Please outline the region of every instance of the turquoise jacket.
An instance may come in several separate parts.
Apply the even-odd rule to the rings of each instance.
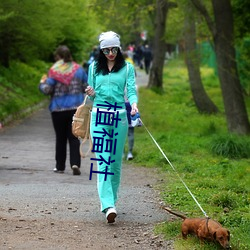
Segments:
[[[134,66],[127,62],[126,65],[117,72],[110,72],[109,74],[105,75],[95,73],[95,61],[89,66],[88,77],[88,84],[95,89],[95,97],[90,97],[93,101],[93,107],[101,108],[96,104],[106,104],[105,101],[113,105],[117,102],[117,105],[122,107],[122,109],[125,109],[124,93],[126,92],[128,100],[131,105],[138,102],[136,87],[135,73]]]

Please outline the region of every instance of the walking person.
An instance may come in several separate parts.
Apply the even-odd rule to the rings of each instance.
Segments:
[[[153,56],[152,57],[152,52],[148,45],[146,43],[143,54],[144,60],[144,65],[146,74],[149,74],[149,71],[151,63]]]
[[[128,125],[129,125],[128,128],[127,138],[128,140],[128,150],[126,159],[128,160],[132,160],[134,156],[133,157],[134,139],[134,128],[131,124],[131,106],[126,96],[126,90],[125,92],[125,104],[127,113]],[[127,52],[124,52],[123,54],[125,61],[131,63],[134,67],[134,63],[132,59],[128,57],[128,56]],[[135,77],[136,75],[136,69],[135,71]],[[136,86],[136,91],[137,89],[137,84]],[[138,93],[137,96],[138,98]]]
[[[84,85],[86,88],[87,78],[87,74],[80,65],[73,61],[70,50],[67,46],[59,46],[56,50],[54,55],[56,61],[49,71],[47,76],[42,79],[39,85],[39,89],[43,94],[51,96],[49,107],[51,113],[52,121],[56,137],[55,155],[56,165],[53,171],[56,173],[64,173],[66,166],[67,146],[67,142],[69,142],[69,149],[70,165],[73,171],[73,175],[81,175],[80,171],[81,159],[79,151],[80,141],[72,133],[72,118],[77,108],[84,101]]]
[[[88,76],[88,82],[89,86],[86,88],[86,92],[93,101],[90,130],[91,136],[93,143],[93,151],[96,157],[98,173],[97,176],[97,187],[101,205],[101,210],[106,216],[108,223],[113,223],[117,215],[116,204],[118,197],[118,191],[120,184],[123,152],[128,130],[128,126],[127,115],[124,98],[124,91],[127,90],[127,97],[131,105],[131,115],[135,115],[138,111],[137,104],[137,97],[135,85],[135,71],[133,65],[125,62],[124,58],[121,52],[120,41],[120,36],[112,31],[102,33],[99,37],[100,47],[100,51],[98,59],[90,65]],[[112,137],[115,146],[109,151]],[[98,149],[96,147],[98,141],[102,141],[102,145],[99,145]],[[110,174],[106,175],[107,170]],[[103,150],[98,150],[99,148],[103,148]]]
[[[126,101],[125,103],[127,112],[128,126],[128,131],[127,135],[128,143],[128,151],[126,159],[128,160],[132,160],[133,158],[134,139],[134,127],[132,127],[131,122],[131,115],[130,117],[131,110],[131,106],[129,102],[130,101]]]

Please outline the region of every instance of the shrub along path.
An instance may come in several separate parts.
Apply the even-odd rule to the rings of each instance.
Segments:
[[[168,220],[168,215],[160,209],[158,192],[153,188],[160,178],[155,170],[143,168],[136,168],[124,161],[123,176],[119,201],[117,205],[118,217],[115,224],[108,225],[104,216],[99,210],[99,201],[96,188],[96,177],[94,173],[92,180],[89,180],[90,158],[82,160],[81,170],[82,176],[73,176],[69,164],[64,174],[53,173],[54,163],[54,134],[48,109],[44,108],[17,124],[0,130],[0,227],[1,231],[0,240],[0,249],[75,249],[168,249],[172,249],[171,242],[164,241],[153,233],[153,228],[156,223]],[[138,76],[138,84],[145,82],[147,77],[141,72]]]

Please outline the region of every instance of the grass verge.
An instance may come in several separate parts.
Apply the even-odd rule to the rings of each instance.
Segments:
[[[42,75],[48,70],[48,65],[40,61],[34,61],[28,65],[17,61],[13,61],[8,69],[0,66],[0,123],[5,125],[9,122],[15,119],[21,118],[25,115],[23,111],[32,112],[36,106],[40,104],[42,100],[49,99],[40,93],[38,89],[38,85]]]
[[[139,93],[140,98],[139,109],[144,123],[169,159],[176,171],[174,171],[160,152],[143,126],[135,129],[135,146],[134,153],[135,157],[133,161],[136,165],[159,169],[164,183],[157,186],[161,193],[162,200],[174,210],[181,211],[189,217],[200,217],[204,215],[179,179],[183,179],[202,207],[211,218],[218,221],[231,232],[231,241],[232,249],[242,250],[250,249],[250,240],[249,236],[250,230],[249,197],[250,147],[250,137],[233,135],[227,132],[226,120],[224,113],[221,93],[218,80],[210,68],[202,68],[201,72],[204,86],[211,99],[220,108],[220,113],[216,115],[203,115],[198,113],[193,101],[189,86],[186,68],[181,60],[173,60],[164,68],[164,93],[160,94],[145,88],[140,88]],[[193,238],[186,242],[179,238],[181,220],[177,219],[172,222],[163,223],[156,226],[156,232],[169,239],[175,238],[175,248],[179,250],[184,249],[217,249],[216,244],[208,243],[201,247],[197,239]],[[246,100],[249,113],[250,100]]]

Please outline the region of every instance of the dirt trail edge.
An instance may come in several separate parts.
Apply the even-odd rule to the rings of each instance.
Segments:
[[[153,232],[154,224],[168,220],[168,214],[161,209],[158,191],[153,188],[161,179],[156,170],[134,167],[125,163],[123,167],[123,175],[119,201],[117,205],[118,215],[116,222],[112,225],[107,224],[104,216],[100,211],[96,185],[96,174],[89,181],[90,162],[89,158],[82,160],[81,168],[82,176],[73,176],[67,158],[67,167],[64,174],[57,174],[52,171],[55,165],[54,156],[54,134],[49,112],[45,107],[14,126],[0,130],[0,250],[15,249],[48,249],[59,250],[68,249],[72,250],[91,249],[173,249],[171,241],[165,241],[159,236],[155,236]]]

